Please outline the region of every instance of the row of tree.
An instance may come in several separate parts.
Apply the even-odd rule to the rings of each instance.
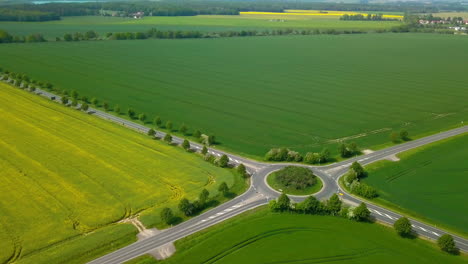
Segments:
[[[345,14],[339,18],[341,19],[339,20],[350,21],[398,21],[401,19],[393,18],[386,18],[381,14],[366,14],[368,15],[360,14]]]
[[[401,12],[410,11],[416,13],[432,13],[437,12],[441,9],[445,10],[462,11],[468,9],[460,3],[448,3],[440,2],[429,5],[422,3],[408,2],[395,4],[391,3],[381,4],[355,3],[334,3],[300,2],[257,1],[166,1],[130,2],[100,2],[78,3],[51,3],[38,5],[30,4],[23,4],[9,5],[3,8],[9,10],[4,13],[19,12],[33,12],[50,13],[56,16],[76,16],[122,14],[128,16],[137,12],[143,12],[147,15],[152,16],[183,16],[206,15],[237,15],[242,11],[251,11],[282,12],[286,9],[300,9],[321,10],[325,12],[329,10],[352,11],[386,11]]]
[[[208,206],[210,199],[209,194],[210,196],[209,190],[203,189],[199,195],[197,200],[191,203],[188,199],[184,198],[179,202],[178,207],[179,211],[186,216],[191,216],[195,215],[206,208]],[[171,208],[165,207],[160,213],[161,220],[165,223],[169,225],[173,224],[176,218],[174,213]],[[218,187],[218,192],[224,196],[227,196],[229,193],[229,188],[226,182],[222,182]]]
[[[397,143],[401,141],[406,141],[410,140],[409,136],[409,132],[406,130],[402,130],[398,133],[399,132],[393,132],[390,134],[390,138],[393,143]]]
[[[331,155],[330,151],[326,148],[321,151],[317,153],[313,152],[309,152],[304,156],[297,152],[286,148],[273,148],[265,154],[265,160],[270,161],[286,161],[303,162],[311,164],[322,164],[331,161]],[[350,143],[342,143],[339,147],[339,152],[342,158],[347,158],[356,155],[360,154],[360,150],[355,142]]]
[[[367,173],[361,165],[356,161],[352,163],[352,164],[347,174],[344,178],[344,182],[346,186],[350,189],[351,193],[370,199],[374,198],[378,196],[378,192],[375,188],[364,183],[359,180],[367,176]]]
[[[25,22],[38,21],[43,21],[60,20],[60,16],[56,14],[51,12],[47,12],[32,10],[26,10],[7,8],[0,8],[0,21],[21,21]]]
[[[0,30],[0,43],[25,43],[42,42],[46,42],[47,40],[40,34],[33,34],[26,36],[14,36],[3,30]]]
[[[338,195],[334,194],[326,201],[322,202],[317,199],[312,195],[308,197],[303,201],[299,203],[292,203],[289,197],[283,193],[275,200],[270,201],[269,206],[272,211],[277,212],[294,212],[306,214],[329,215],[340,216],[358,221],[370,221],[370,212],[367,208],[366,204],[362,203],[356,207],[352,207],[344,206]]]

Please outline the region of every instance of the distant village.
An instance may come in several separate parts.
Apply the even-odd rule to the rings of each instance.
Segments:
[[[461,17],[446,17],[448,18],[435,17],[431,15],[429,15],[419,19],[418,22],[420,25],[433,26],[440,26],[449,25],[448,29],[451,29],[457,31],[467,31],[467,26],[464,25],[468,25],[468,20],[466,20]]]

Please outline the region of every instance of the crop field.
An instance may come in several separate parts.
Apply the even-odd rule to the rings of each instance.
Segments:
[[[106,101],[111,105],[120,104],[122,111],[132,106],[138,113],[145,112],[151,121],[158,114],[164,121],[171,120],[177,129],[184,122],[191,130],[198,129],[205,133],[215,135],[222,148],[261,159],[270,148],[287,147],[300,152],[319,151],[326,146],[336,155],[339,142],[355,142],[362,148],[374,148],[391,142],[389,136],[392,130],[407,129],[413,138],[457,126],[468,117],[468,89],[463,89],[468,81],[465,68],[468,57],[468,40],[465,36],[420,34],[360,34],[352,35],[277,36],[240,38],[126,41],[96,41],[74,43],[0,44],[1,67],[16,72],[23,72],[35,79],[53,82],[59,89],[77,90],[80,94]]]
[[[135,239],[136,229],[129,225],[114,223],[135,213],[154,214],[163,207],[175,207],[182,197],[194,199],[204,187],[216,195],[217,182],[225,181],[231,186],[234,180],[233,174],[228,170],[215,167],[192,154],[121,127],[38,97],[0,83],[0,227],[0,263],[11,257],[19,263],[84,263],[83,257],[94,257],[92,252],[110,248]],[[145,223],[152,226],[156,223]]]
[[[90,30],[94,30],[103,36],[108,32],[130,32],[145,31],[155,28],[162,30],[194,30],[214,32],[225,31],[237,31],[251,29],[260,30],[283,29],[287,28],[304,29],[351,29],[355,30],[359,29],[364,30],[387,29],[402,23],[395,21],[340,21],[338,16],[295,16],[284,14],[265,15],[263,14],[244,14],[239,16],[217,15],[185,16],[181,17],[146,17],[142,19],[91,16],[87,17],[64,17],[61,21],[38,22],[0,22],[0,29],[6,30],[13,34],[22,35],[26,35],[34,33],[40,33],[50,39],[55,39],[55,37],[63,37],[65,33],[84,32]]]
[[[468,135],[464,135],[419,149],[403,153],[398,156],[402,159],[397,162],[383,161],[369,166],[369,176],[363,180],[379,190],[380,197],[376,201],[392,204],[430,220],[438,224],[442,224],[468,235],[468,206],[467,202],[468,196],[466,189],[468,185]]]
[[[419,239],[404,239],[398,236],[393,229],[377,224],[355,222],[338,217],[271,213],[266,209],[261,209],[254,212],[249,212],[210,228],[202,232],[176,242],[177,251],[173,257],[159,263],[169,264],[174,263],[180,264],[189,263],[217,263],[221,264],[238,263],[366,263],[460,263],[467,261],[466,256],[453,256],[442,252],[432,243]],[[130,263],[155,263],[145,257]]]

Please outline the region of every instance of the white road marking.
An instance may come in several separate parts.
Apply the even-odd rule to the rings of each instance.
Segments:
[[[221,154],[217,153],[216,154],[217,156],[221,156]]]
[[[374,210],[374,212],[382,216],[382,213],[378,212],[380,211]]]
[[[414,228],[416,228],[418,226],[412,225],[410,225]]]
[[[387,214],[383,214],[390,219],[393,219],[393,217]]]
[[[428,231],[426,229],[422,227],[417,227],[426,232]]]
[[[441,236],[437,233],[432,231],[433,234],[437,236]]]
[[[234,210],[230,208],[227,209],[223,210],[227,212]]]
[[[235,159],[234,161],[237,163],[239,163],[239,161]]]
[[[218,213],[216,214],[218,215],[223,215],[225,213],[220,213],[222,212]]]
[[[240,204],[238,204],[231,207],[237,208],[243,206]]]
[[[210,216],[209,219],[212,219],[216,217],[217,216]]]

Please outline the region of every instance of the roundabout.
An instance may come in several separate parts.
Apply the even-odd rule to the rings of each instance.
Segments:
[[[278,170],[277,170],[267,175],[265,179],[267,186],[275,191],[280,193],[284,193],[288,195],[297,196],[307,196],[315,194],[319,192],[323,189],[324,184],[322,180],[312,172],[309,168],[298,166],[288,166]]]

